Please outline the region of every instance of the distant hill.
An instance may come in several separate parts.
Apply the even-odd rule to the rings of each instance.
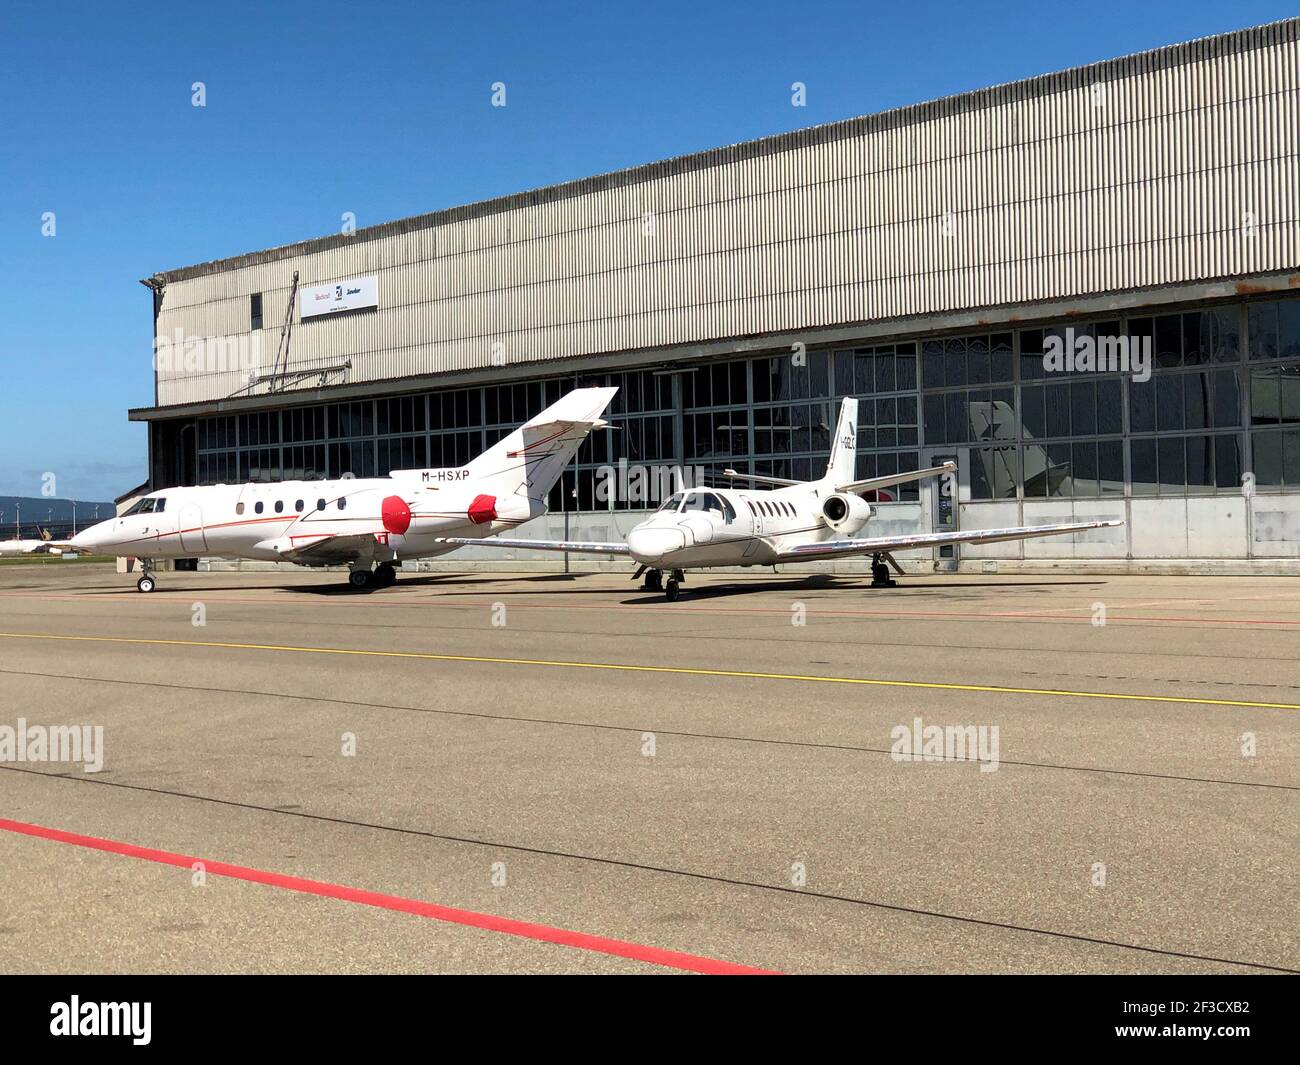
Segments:
[[[48,527],[56,537],[68,534],[71,530],[74,506],[77,528],[82,529],[96,520],[96,509],[100,520],[115,515],[115,504],[111,502],[71,500],[34,497],[0,496],[0,541],[15,537],[15,520],[21,518],[22,537],[39,537],[39,530]]]

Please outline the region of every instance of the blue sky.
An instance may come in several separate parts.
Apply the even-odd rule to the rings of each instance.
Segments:
[[[353,211],[360,226],[1021,78],[1293,15],[1295,5],[1282,2],[1094,2],[1057,7],[1037,2],[882,5],[843,2],[649,3],[366,3],[254,4],[229,1],[203,7],[74,2],[6,4],[0,15],[0,237],[5,295],[0,322],[0,494],[39,494],[43,472],[55,472],[59,496],[108,499],[144,479],[145,428],[126,421],[126,409],[152,402],[150,294],[137,282],[153,272],[338,231],[342,212]],[[506,83],[508,107],[490,107],[490,85]],[[793,81],[807,84],[807,106],[790,106]],[[207,107],[190,106],[194,81],[206,83]],[[57,236],[41,236],[42,214],[56,214]]]

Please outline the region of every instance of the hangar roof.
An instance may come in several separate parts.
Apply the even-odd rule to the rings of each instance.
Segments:
[[[140,282],[148,286],[216,274],[228,270],[280,260],[540,204],[649,181],[665,176],[695,171],[751,158],[771,155],[992,106],[1063,91],[1085,85],[1246,50],[1295,37],[1300,29],[1300,17],[1184,42],[1082,66],[885,111],[752,140],[357,229],[349,234],[336,234],[160,272]]]

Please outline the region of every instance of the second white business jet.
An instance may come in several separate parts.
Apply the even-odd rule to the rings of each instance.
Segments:
[[[902,573],[891,552],[914,548],[963,543],[980,544],[1075,533],[1124,524],[1121,520],[854,539],[874,515],[873,507],[858,494],[912,481],[955,473],[954,462],[923,470],[855,481],[857,399],[844,399],[825,477],[809,483],[725,472],[736,479],[780,486],[772,490],[700,489],[674,494],[651,516],[629,532],[625,543],[529,540],[494,537],[492,541],[449,537],[447,543],[624,556],[639,562],[647,590],[665,590],[669,600],[678,600],[686,569],[778,564],[871,554],[873,586],[891,586],[888,563]]]
[[[122,516],[96,524],[70,540],[73,549],[140,559],[143,574],[136,585],[141,592],[153,592],[155,560],[204,556],[291,562],[305,566],[350,565],[349,583],[358,589],[396,581],[395,562],[448,553],[457,546],[445,537],[450,533],[475,531],[488,537],[546,513],[546,496],[591,429],[606,427],[601,416],[617,391],[614,387],[575,389],[463,467],[395,471],[386,477],[170,488],[145,495]]]
[[[0,557],[39,554],[47,554],[60,555],[63,550],[63,546],[54,541],[48,530],[42,530],[42,539],[15,539],[0,541]]]

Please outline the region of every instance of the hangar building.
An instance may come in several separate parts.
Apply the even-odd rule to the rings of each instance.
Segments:
[[[724,467],[803,479],[823,469],[839,397],[859,396],[860,477],[959,461],[956,498],[927,483],[883,502],[873,532],[1126,518],[1122,530],[910,554],[916,568],[1300,571],[1300,19],[1291,19],[1028,80],[153,275],[156,403],[129,416],[149,423],[151,486],[386,473],[390,469],[461,464],[573,384],[618,383],[614,431],[595,433],[552,498],[552,512],[521,535],[615,538],[658,501],[602,491],[611,469],[676,467],[714,479]]]

